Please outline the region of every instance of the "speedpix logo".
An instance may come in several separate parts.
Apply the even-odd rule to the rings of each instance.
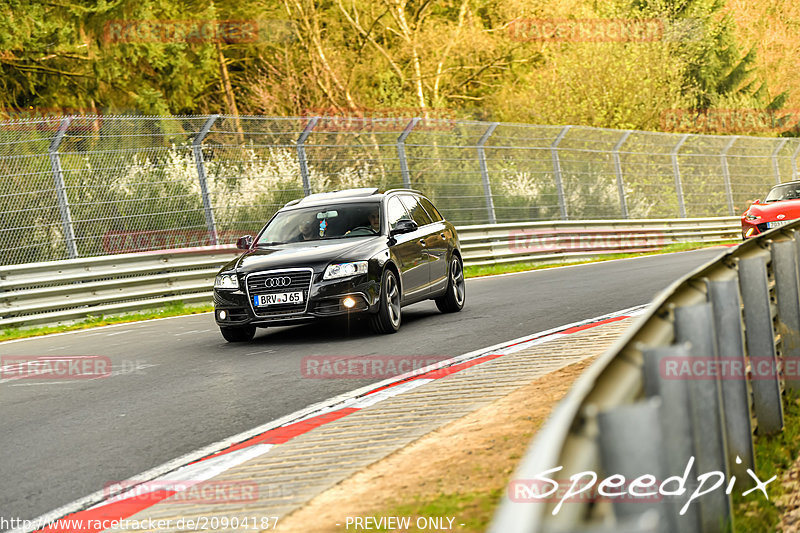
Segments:
[[[46,357],[26,356],[2,356],[0,360],[0,379],[93,379],[109,377],[113,368],[109,357],[99,356],[50,356]]]

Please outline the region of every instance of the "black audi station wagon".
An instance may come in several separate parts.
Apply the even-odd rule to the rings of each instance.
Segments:
[[[382,193],[372,187],[314,194],[288,203],[273,216],[255,239],[248,235],[240,238],[236,245],[245,252],[223,267],[216,277],[214,288],[215,318],[223,336],[229,342],[250,341],[258,327],[295,324],[313,320],[346,315],[367,315],[376,333],[395,333],[401,325],[401,307],[432,298],[443,313],[461,311],[465,301],[465,285],[460,247],[455,227],[445,220],[430,200],[414,190],[398,189]]]

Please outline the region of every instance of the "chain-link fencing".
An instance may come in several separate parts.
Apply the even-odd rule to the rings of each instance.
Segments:
[[[274,117],[212,116],[166,117],[80,116],[44,118],[0,123],[0,264],[16,264],[135,251],[167,249],[232,242],[241,234],[255,233],[284,203],[311,193],[354,187],[415,188],[429,196],[452,222],[459,225],[525,221],[728,216],[742,213],[752,199],[763,197],[773,184],[796,179],[800,139],[655,133],[570,126],[543,126],[420,118]]]

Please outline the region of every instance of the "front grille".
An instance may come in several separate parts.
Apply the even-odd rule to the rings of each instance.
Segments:
[[[308,269],[296,270],[271,271],[248,275],[246,283],[248,296],[255,315],[259,317],[275,317],[300,313],[305,311],[309,295],[312,278],[312,271]],[[271,305],[266,307],[255,307],[252,296],[290,292],[303,291],[303,302]],[[289,278],[291,282],[285,285],[267,287],[267,280]]]

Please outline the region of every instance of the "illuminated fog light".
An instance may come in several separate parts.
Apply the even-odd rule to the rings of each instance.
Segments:
[[[345,297],[342,301],[342,304],[347,308],[349,309],[355,306],[356,302],[354,298],[347,296],[349,297]]]
[[[226,320],[227,316],[227,312],[225,310],[221,310],[220,312],[219,310],[219,319],[222,320]]]

